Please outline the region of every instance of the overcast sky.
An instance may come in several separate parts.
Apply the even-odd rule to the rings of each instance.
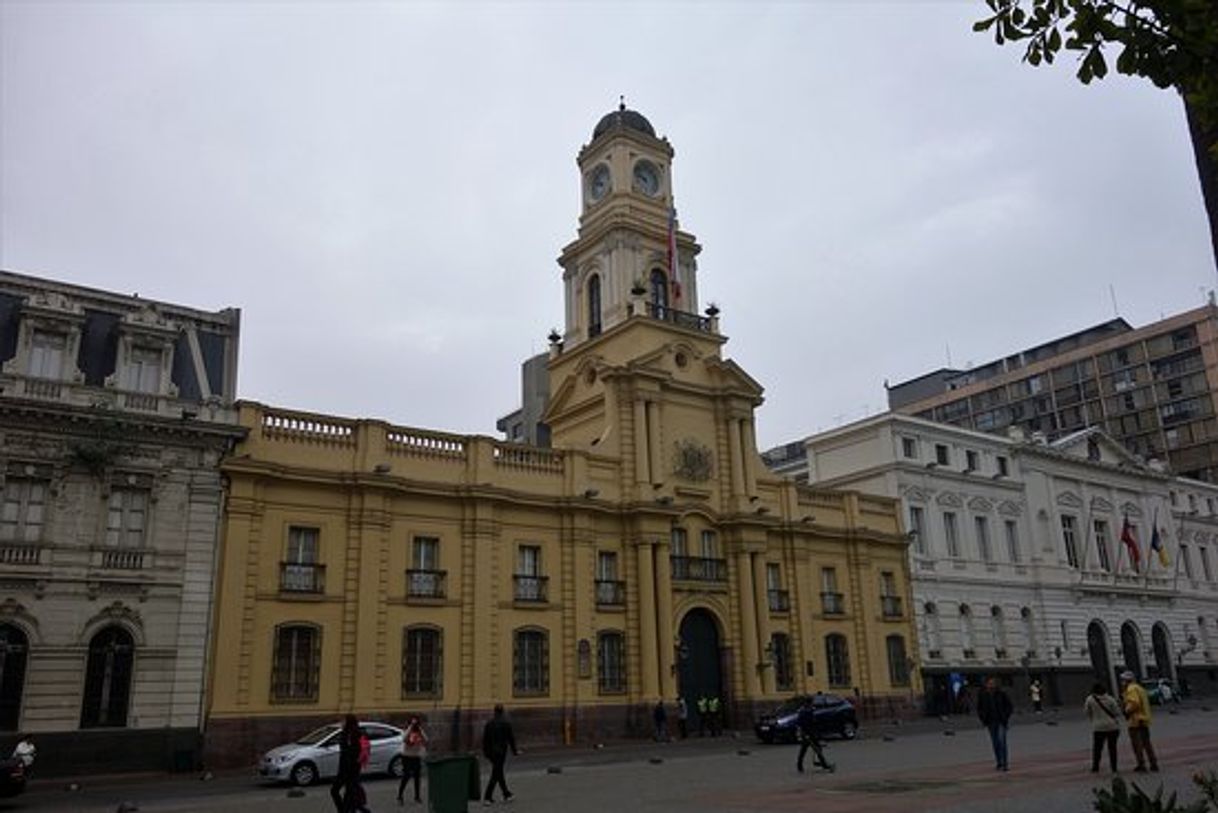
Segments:
[[[945,365],[982,362],[1113,317],[1115,306],[1135,326],[1200,304],[1216,278],[1182,107],[1174,94],[1119,76],[1085,89],[1073,79],[1072,61],[1039,71],[1019,63],[1019,52],[970,31],[983,2],[644,3],[0,2],[0,267],[202,308],[241,307],[240,395],[278,405],[467,433],[494,434],[494,421],[519,403],[519,365],[563,319],[559,250],[575,236],[581,189],[574,156],[621,94],[675,145],[675,194],[682,227],[700,239],[699,294],[721,305],[726,351],[767,388],[757,431],[763,448],[874,413],[886,405],[883,387]]]

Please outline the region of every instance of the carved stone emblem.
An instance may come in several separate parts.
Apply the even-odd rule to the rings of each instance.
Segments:
[[[701,482],[711,478],[713,471],[713,454],[709,448],[692,439],[685,439],[675,443],[674,466],[674,473],[679,477],[688,481]]]

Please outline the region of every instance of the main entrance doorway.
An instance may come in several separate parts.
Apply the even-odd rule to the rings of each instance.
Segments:
[[[678,691],[686,700],[691,726],[696,729],[700,728],[701,722],[698,710],[698,699],[702,697],[719,697],[722,705],[727,702],[723,694],[721,666],[721,650],[717,623],[711,613],[703,609],[693,609],[685,615],[680,624],[677,658],[678,668]],[[721,713],[725,713],[725,707],[721,705]]]

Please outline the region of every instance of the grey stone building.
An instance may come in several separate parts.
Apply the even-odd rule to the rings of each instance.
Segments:
[[[224,499],[218,461],[240,433],[234,409],[239,318],[237,309],[207,312],[0,271],[0,748],[24,730],[38,737],[40,774],[98,770],[189,768],[197,763],[217,544]]]

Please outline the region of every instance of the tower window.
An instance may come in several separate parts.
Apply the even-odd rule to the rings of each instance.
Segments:
[[[588,323],[588,338],[597,337],[602,331],[601,310],[601,282],[599,276],[594,274],[588,279],[587,288]]]
[[[658,268],[651,271],[650,278],[650,301],[657,311],[654,315],[663,319],[664,310],[668,307],[668,283],[666,274]]]

